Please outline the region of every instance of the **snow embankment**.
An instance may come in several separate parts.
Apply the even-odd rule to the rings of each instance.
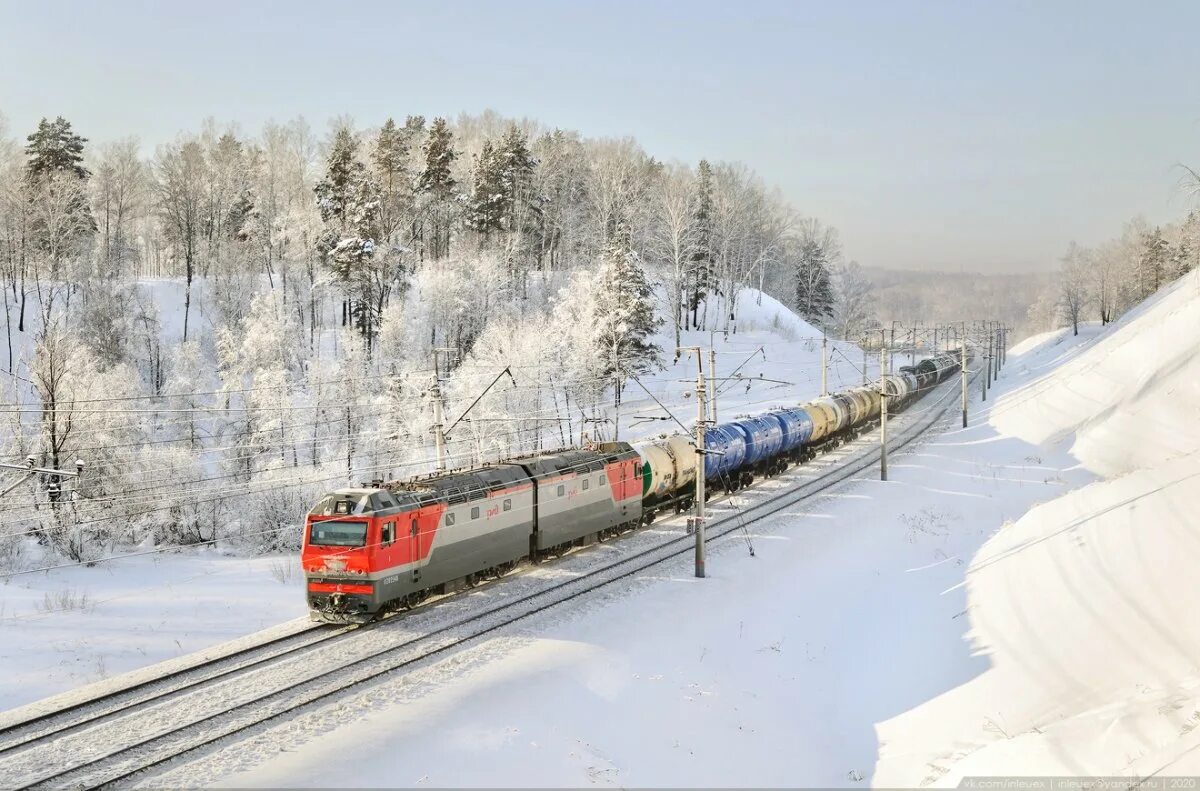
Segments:
[[[1014,350],[1014,368],[1030,382],[997,400],[988,417],[999,433],[1047,448],[1067,449],[1082,466],[1103,479],[1036,507],[991,538],[974,557],[966,576],[971,645],[990,659],[990,669],[964,684],[878,727],[882,749],[873,783],[880,786],[928,784],[955,786],[963,777],[991,775],[1183,775],[1200,773],[1200,618],[1195,606],[1195,571],[1200,565],[1200,360],[1200,272],[1193,272],[1109,328],[1086,327],[1094,339],[1059,351],[1060,333],[1037,338]]]

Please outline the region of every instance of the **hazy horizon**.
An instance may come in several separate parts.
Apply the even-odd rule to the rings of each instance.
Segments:
[[[1005,5],[752,3],[737,9],[714,3],[690,4],[686,13],[666,3],[574,5],[540,2],[443,6],[361,3],[341,9],[316,4],[261,5],[25,4],[2,0],[0,19],[9,39],[0,54],[0,111],[21,141],[41,117],[62,115],[94,143],[135,134],[149,150],[211,117],[254,135],[265,122],[303,115],[319,134],[332,117],[348,114],[365,127],[410,114],[455,116],[490,109],[599,137],[631,135],[660,160],[741,160],[799,209],[839,227],[847,255],[865,266],[916,270],[1018,272],[1052,267],[1072,239],[1090,245],[1119,233],[1121,224],[1139,213],[1155,224],[1178,218],[1194,204],[1179,188],[1179,163],[1200,163],[1200,90],[1190,78],[1200,63],[1187,33],[1200,21],[1200,6],[1162,3],[1135,11],[1118,4]]]

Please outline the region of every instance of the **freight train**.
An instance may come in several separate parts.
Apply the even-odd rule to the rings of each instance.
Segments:
[[[505,574],[523,560],[539,562],[577,546],[606,538],[651,522],[657,513],[691,508],[698,463],[692,437],[680,434],[633,446],[621,441],[530,455],[478,467],[419,478],[337,490],[323,497],[307,514],[302,549],[308,603],[314,620],[342,623],[365,622],[390,609],[414,606],[431,594]],[[937,354],[866,386],[706,428],[703,467],[706,483],[730,493],[855,438],[880,420],[881,393],[887,393],[889,413],[903,409],[933,386],[960,371],[956,357]]]

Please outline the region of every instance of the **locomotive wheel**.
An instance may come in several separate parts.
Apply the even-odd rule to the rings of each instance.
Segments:
[[[479,584],[480,580],[480,574],[474,573],[468,573],[465,578],[466,585],[471,588],[475,587]]]

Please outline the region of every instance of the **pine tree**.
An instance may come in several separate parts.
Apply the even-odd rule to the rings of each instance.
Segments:
[[[497,151],[490,140],[484,142],[480,153],[476,158],[473,170],[474,182],[468,206],[467,224],[486,240],[494,233],[504,230],[509,204],[511,198],[504,178],[502,157]]]
[[[71,174],[81,180],[88,178],[90,172],[82,165],[84,144],[88,141],[73,132],[70,122],[59,116],[53,121],[42,118],[36,131],[27,137],[28,143],[25,149],[28,161],[26,167],[28,175],[34,180],[54,173],[64,173]]]
[[[1192,210],[1182,224],[1180,231],[1180,239],[1175,259],[1176,277],[1180,277],[1200,265],[1200,211]]]
[[[326,230],[319,241],[318,248],[330,269],[338,278],[347,298],[343,303],[343,326],[353,318],[356,326],[369,344],[378,324],[375,303],[371,296],[371,284],[378,274],[370,267],[376,248],[376,221],[379,205],[376,186],[365,166],[358,158],[358,144],[350,128],[342,127],[336,132],[327,162],[326,176],[314,188],[321,217],[326,224]]]
[[[384,124],[377,137],[371,153],[371,163],[374,177],[379,189],[379,202],[378,223],[381,242],[386,241],[392,248],[401,249],[406,245],[405,233],[412,237],[414,228],[416,178],[413,169],[413,147],[424,127],[424,117],[409,115],[404,126],[400,127],[390,117]]]
[[[1146,234],[1143,239],[1143,249],[1137,264],[1137,285],[1140,297],[1144,298],[1156,292],[1161,285],[1169,265],[1170,253],[1169,243],[1164,239],[1160,228],[1156,227],[1153,231]]]
[[[86,252],[86,246],[97,227],[87,199],[86,185],[90,172],[82,166],[85,139],[73,132],[68,121],[59,116],[55,121],[41,120],[36,131],[27,137],[28,143],[25,149],[27,186],[30,204],[30,239],[47,261],[51,277],[58,281],[63,275],[63,265],[71,260],[81,260]],[[53,296],[42,307],[47,318],[52,308]]]
[[[827,256],[822,246],[814,239],[807,239],[802,244],[796,266],[796,277],[795,304],[802,316],[810,323],[820,326],[832,315],[834,298]]]
[[[425,167],[419,181],[419,188],[428,203],[432,229],[432,238],[429,247],[431,257],[436,260],[449,254],[452,219],[456,182],[450,170],[457,155],[453,147],[453,134],[444,118],[436,118],[431,126],[425,146]]]
[[[501,180],[506,197],[504,209],[504,227],[508,232],[529,236],[536,229],[539,207],[533,192],[534,174],[537,162],[529,148],[527,136],[513,123],[506,133],[497,150]]]
[[[653,334],[663,321],[655,315],[652,288],[636,254],[623,245],[614,244],[606,251],[596,276],[596,288],[594,296],[595,341],[600,358],[601,375],[607,377],[615,376],[620,382],[630,375],[640,375],[658,366],[661,348],[652,342]]]
[[[700,328],[698,312],[700,304],[704,301],[712,286],[713,274],[713,253],[712,249],[714,188],[712,168],[706,160],[701,160],[698,166],[692,223],[695,243],[687,271],[688,286],[687,305],[692,314],[692,325],[695,330]]]

